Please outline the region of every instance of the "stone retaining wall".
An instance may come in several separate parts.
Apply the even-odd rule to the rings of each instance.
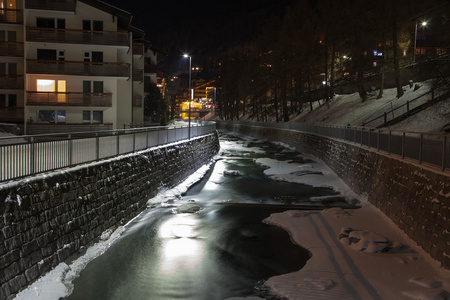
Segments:
[[[310,134],[303,134],[295,131],[261,127],[254,127],[226,122],[221,122],[217,124],[218,129],[223,129],[267,140],[283,142],[301,151],[314,155],[322,160],[348,185],[358,194],[367,193],[369,201],[380,209],[412,239],[425,250],[445,268],[450,269],[450,174],[431,167],[428,167],[379,152],[374,149],[362,148],[354,144]]]
[[[80,255],[83,249],[97,241],[102,232],[109,229],[113,230],[129,221],[145,209],[147,200],[156,195],[161,187],[173,187],[180,183],[199,168],[210,161],[220,148],[217,134],[211,134],[185,142],[151,149],[138,153],[38,176],[0,185],[0,299],[10,299],[21,289],[28,285],[60,263]]]

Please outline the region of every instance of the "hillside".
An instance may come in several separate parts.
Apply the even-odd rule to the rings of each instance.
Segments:
[[[417,84],[421,87],[415,90],[407,86],[404,87],[404,94],[400,99],[396,98],[396,89],[386,89],[384,95],[381,99],[377,99],[378,90],[371,93],[365,102],[361,102],[360,96],[356,93],[346,95],[336,95],[326,106],[322,100],[320,106],[316,101],[314,104],[314,110],[311,112],[308,106],[298,115],[290,121],[293,122],[323,125],[342,125],[361,126],[363,123],[395,108],[430,91],[431,85],[430,81]],[[422,132],[431,132],[442,133],[441,129],[450,122],[450,99],[447,99],[423,111],[416,114],[401,122],[389,127],[396,130],[404,130]],[[424,98],[424,102],[428,100]]]

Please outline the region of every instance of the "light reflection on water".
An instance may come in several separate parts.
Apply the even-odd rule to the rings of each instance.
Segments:
[[[181,273],[187,273],[194,272],[199,267],[201,262],[204,260],[205,248],[205,244],[203,240],[199,238],[198,233],[195,227],[198,223],[198,221],[193,214],[180,214],[182,215],[177,215],[161,224],[158,235],[162,240],[160,251],[161,255],[159,261],[159,273],[164,276],[177,276]]]

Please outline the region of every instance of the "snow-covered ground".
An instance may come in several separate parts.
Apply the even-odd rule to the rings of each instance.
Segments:
[[[352,126],[359,126],[368,121],[402,105],[418,97],[427,93],[431,90],[431,81],[427,81],[416,84],[421,87],[417,89],[404,86],[404,94],[401,98],[396,98],[397,92],[395,88],[385,90],[382,98],[377,99],[378,94],[378,90],[372,92],[366,101],[362,103],[358,93],[346,95],[336,95],[326,106],[322,100],[320,107],[317,101],[313,103],[314,110],[311,112],[308,105],[305,106],[303,111],[292,119],[291,122],[295,122],[322,125],[338,125],[345,126],[349,124]],[[429,132],[442,133],[441,128],[450,122],[450,99],[447,99],[401,122],[390,127],[392,129],[420,132]],[[420,102],[426,101],[430,98],[429,95],[420,100]],[[395,112],[395,116],[399,116],[399,112]],[[439,90],[436,95],[440,93]]]

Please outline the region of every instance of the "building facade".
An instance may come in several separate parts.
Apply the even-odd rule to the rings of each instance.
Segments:
[[[97,0],[61,0],[57,1],[35,0],[0,0],[0,122],[8,122],[23,123],[25,134],[36,134],[54,132],[92,131],[123,128],[144,121],[143,105],[144,93],[144,54],[151,45],[143,39],[146,33],[130,25],[132,17],[130,13]]]

